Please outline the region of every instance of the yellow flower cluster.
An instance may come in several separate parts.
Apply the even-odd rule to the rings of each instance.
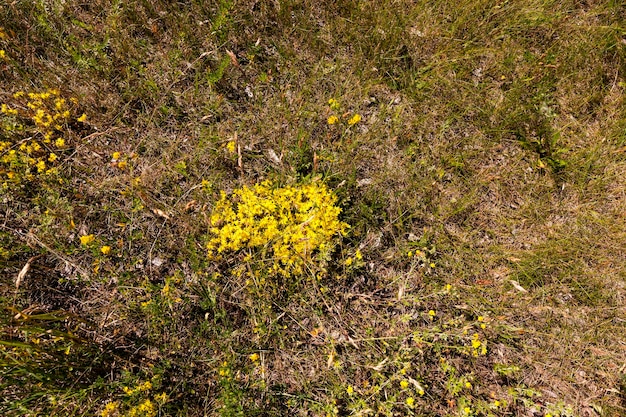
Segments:
[[[487,354],[487,342],[483,340],[482,342],[478,333],[475,333],[472,338],[471,341],[471,355],[475,357],[481,355],[483,356]]]
[[[66,148],[66,143],[62,133],[71,116],[70,106],[57,89],[51,89],[38,93],[28,93],[21,91],[14,93],[12,104],[0,103],[0,132],[4,138],[0,143],[0,177],[16,182],[23,178],[31,181],[39,174],[52,175],[58,173],[55,164],[59,156],[58,152]],[[87,116],[83,115],[76,120],[84,121]],[[77,104],[76,99],[71,98],[70,103]]]
[[[114,415],[119,406],[119,401],[113,401],[115,402],[110,402],[106,404],[100,415],[102,417],[108,417]]]
[[[136,406],[132,408],[126,413],[125,417],[153,417],[157,415],[157,411],[154,404],[149,398],[144,401]]]
[[[67,122],[70,118],[70,112],[67,101],[61,97],[59,89],[50,89],[40,93],[30,93],[18,92],[14,94],[14,98],[19,98],[25,96],[28,98],[26,106],[30,111],[29,116],[34,123],[37,129],[44,137],[44,143],[49,143],[55,133],[63,130],[63,124]]]
[[[134,388],[127,387],[123,387],[125,394],[130,396],[143,392],[148,391],[152,389],[152,383],[149,381],[145,381],[145,382],[139,385],[138,385]]]
[[[349,226],[338,219],[341,209],[337,207],[335,195],[322,184],[316,183],[300,186],[276,187],[269,181],[265,181],[250,188],[245,186],[236,190],[229,196],[223,192],[211,216],[210,238],[208,244],[209,257],[214,257],[226,252],[235,252],[243,249],[263,248],[264,253],[271,252],[272,265],[269,271],[286,276],[301,274],[306,264],[317,253],[323,253],[331,249],[333,237],[339,234],[344,234]]]
[[[331,114],[327,119],[327,123],[330,125],[334,125],[340,122],[341,118],[343,118],[349,115],[349,113],[346,113],[340,116],[335,114]],[[352,126],[358,123],[362,120],[362,116],[356,112],[355,114],[351,115],[347,121],[348,127]],[[332,98],[327,102],[331,111],[336,112],[340,111],[341,105],[336,99]]]

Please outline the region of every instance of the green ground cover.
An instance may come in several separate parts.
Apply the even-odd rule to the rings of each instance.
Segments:
[[[318,1],[14,0],[0,5],[0,414],[4,416],[581,416],[624,416],[626,410],[626,5],[616,0],[566,1]]]

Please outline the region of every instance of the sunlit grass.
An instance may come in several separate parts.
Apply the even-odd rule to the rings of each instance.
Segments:
[[[220,416],[280,415],[337,416],[359,415],[504,416],[619,416],[624,414],[625,252],[626,247],[624,80],[626,9],[618,2],[363,2],[347,0],[336,2],[119,2],[18,1],[0,9],[0,299],[1,415]]]

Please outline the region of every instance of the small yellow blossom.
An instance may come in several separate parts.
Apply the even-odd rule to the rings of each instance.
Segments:
[[[353,259],[352,257],[348,257],[344,262],[345,265],[347,266],[351,266],[353,263]]]
[[[468,381],[466,381],[464,385],[465,385],[465,388],[470,389],[472,388],[472,384]]]
[[[339,120],[337,116],[336,115],[332,115],[328,117],[327,122],[330,125],[332,125],[336,124]]]
[[[4,50],[0,50],[0,59],[4,59],[6,56],[6,54]]]
[[[101,413],[101,417],[108,417],[114,413],[117,409],[119,405],[119,401],[115,401],[113,402],[107,403]]]
[[[127,161],[120,161],[117,163],[117,167],[122,170],[124,170],[128,165]]]
[[[339,103],[336,99],[332,98],[327,102],[332,110],[337,110],[340,108],[340,104]]]
[[[407,380],[403,380],[400,382],[400,386],[404,389],[408,388],[409,384]]]
[[[95,238],[93,234],[88,234],[90,235],[85,235],[80,237],[80,241],[82,245],[88,245],[94,242]]]
[[[412,397],[410,397],[406,399],[406,403],[409,407],[413,407],[415,402],[415,399]]]
[[[106,245],[100,248],[101,253],[105,255],[106,255],[110,254],[111,250],[111,247]]]
[[[154,398],[159,404],[163,404],[167,402],[169,398],[167,394],[163,392],[163,393],[155,395]]]
[[[258,361],[260,357],[258,353],[254,353],[250,355],[249,354],[249,359],[254,362]]]
[[[226,146],[226,149],[231,153],[235,153],[236,149],[236,142],[234,141],[229,141]]]
[[[354,114],[348,121],[348,125],[352,126],[353,125],[361,121],[362,119],[361,115],[357,114]]]
[[[49,154],[48,161],[53,162],[57,159],[57,155],[53,152]]]
[[[121,153],[117,151],[116,151],[112,153],[112,160],[115,161],[119,160],[121,157]]]
[[[349,385],[346,390],[346,392],[350,395],[352,395],[354,392],[353,386]]]
[[[431,319],[435,317],[436,316],[436,312],[434,310],[430,310],[429,309],[428,314],[431,318]]]
[[[45,171],[46,167],[45,161],[41,160],[39,161],[38,161],[36,165],[37,169],[38,172],[40,173],[44,171]]]
[[[61,148],[65,146],[65,140],[63,138],[59,138],[55,140],[55,145],[57,148]]]
[[[495,400],[493,404],[496,408],[500,406],[501,404],[502,403],[498,400]]]
[[[87,120],[87,116],[84,112],[80,117],[77,118],[77,121],[83,123],[81,122],[85,122]],[[68,114],[69,117],[69,112],[67,112]]]

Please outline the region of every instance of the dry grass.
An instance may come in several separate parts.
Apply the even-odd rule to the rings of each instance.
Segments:
[[[0,103],[16,105],[12,94],[58,88],[64,97],[77,99],[75,118],[84,112],[88,121],[67,123],[58,132],[68,145],[58,156],[59,178],[35,177],[20,182],[10,181],[11,166],[0,164],[0,296],[3,303],[0,378],[2,415],[239,415],[618,416],[626,414],[626,254],[626,145],[624,103],[626,48],[626,8],[617,1],[446,2],[360,1],[201,2],[15,1],[0,8]],[[320,279],[304,276],[256,287],[237,279],[228,265],[209,261],[206,249],[210,213],[221,193],[268,179],[283,185],[301,184],[318,177],[336,193],[351,232],[336,247]],[[0,130],[0,140],[19,141],[38,134],[25,109],[19,109],[23,131]],[[80,236],[94,235],[94,242],[82,245]],[[363,119],[350,127],[347,122],[356,113]],[[362,262],[347,262],[359,249]]]

